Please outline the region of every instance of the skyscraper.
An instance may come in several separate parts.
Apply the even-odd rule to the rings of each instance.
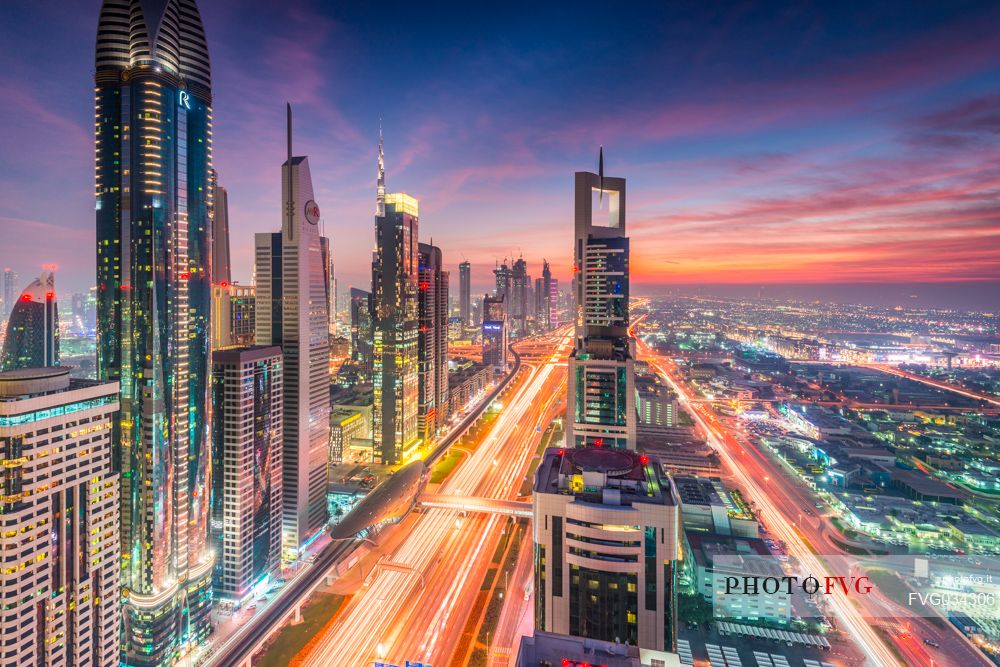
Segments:
[[[329,386],[328,280],[319,227],[320,210],[315,202],[308,157],[292,155],[292,118],[290,104],[287,108],[287,158],[282,167],[283,219],[279,233],[257,233],[255,241],[256,302],[256,345],[281,347],[284,359],[283,400],[283,547],[289,555],[295,555],[302,544],[324,527],[328,516],[326,498],[330,403]]]
[[[122,583],[124,603],[123,659],[129,666],[171,664],[188,642],[203,639],[210,630],[212,552],[207,543],[210,477],[208,385],[210,351],[211,243],[212,97],[208,48],[195,0],[105,0],[102,5],[96,43],[95,97],[98,379],[120,382],[121,413],[115,421],[115,465],[121,473]]]
[[[419,444],[418,417],[418,306],[417,284],[418,276],[418,201],[405,193],[385,194],[377,206],[384,214],[375,217],[377,240],[372,279],[373,325],[374,448],[382,463],[395,463],[406,459]],[[379,152],[380,174],[380,189],[385,190],[381,142]]]
[[[225,286],[232,282],[229,231],[228,208],[228,194],[226,189],[218,184],[217,172],[213,169],[212,174],[213,200],[212,205],[212,277],[214,283]]]
[[[508,309],[508,317],[511,295],[510,296],[511,286],[511,271],[504,258],[503,263],[494,269],[495,279],[495,287],[493,296],[503,298]]]
[[[254,586],[280,565],[282,526],[282,353],[278,346],[267,347],[242,347],[213,351],[213,405],[216,411],[212,432],[213,482],[211,538],[217,554],[213,584],[215,595],[236,604],[252,595]]]
[[[459,266],[459,309],[461,324],[463,328],[472,326],[471,289],[471,264],[467,261],[463,261]]]
[[[552,329],[559,327],[560,323],[559,316],[560,300],[559,283],[557,278],[550,278],[550,289],[548,293],[548,304],[549,328]]]
[[[370,381],[372,376],[373,356],[373,340],[372,307],[371,293],[357,288],[351,288],[350,293],[352,360],[358,365],[361,378],[365,381]]]
[[[8,318],[15,302],[16,286],[18,274],[10,268],[4,268],[3,296],[3,304],[2,315],[4,322]]]
[[[120,659],[121,605],[119,582],[122,564],[119,537],[119,474],[113,471],[112,425],[119,407],[118,384],[70,379],[69,369],[35,368],[0,373],[0,514],[3,518],[0,546],[5,565],[0,571],[0,614],[4,643],[0,656],[0,667],[19,667],[25,665],[72,665],[82,667],[118,667]]]
[[[328,317],[327,323],[328,333],[334,333],[336,330],[336,284],[330,239],[324,236],[320,236],[322,258],[324,269],[324,281],[326,288],[327,311]]]
[[[679,557],[680,505],[675,489],[656,458],[606,447],[581,447],[572,450],[547,448],[535,475],[532,501],[535,551],[535,626],[538,630],[633,645],[658,651],[676,651],[676,563]]]
[[[543,268],[541,282],[538,286],[536,297],[538,304],[538,318],[544,331],[551,330],[554,326],[552,316],[555,305],[552,299],[552,278],[549,263],[543,259]]]
[[[625,233],[625,179],[603,176],[603,152],[600,173],[577,172],[575,176],[575,238],[574,249],[575,329],[574,348],[569,360],[567,416],[567,444],[574,447],[592,445],[634,449],[636,432],[634,373],[634,342],[629,335],[629,241]]]
[[[504,296],[494,297],[485,294],[483,302],[482,343],[482,363],[491,366],[498,372],[506,370],[508,349],[508,321]]]
[[[22,291],[20,298],[15,302],[6,325],[6,335],[0,360],[0,370],[5,370],[59,365],[59,335],[58,312],[54,283],[54,272],[46,271]]]
[[[212,324],[211,345],[213,350],[235,346],[246,346],[255,344],[255,320],[256,292],[254,286],[247,286],[231,283],[224,285],[218,283],[213,285],[212,294]]]
[[[418,304],[419,322],[418,355],[419,378],[418,382],[419,398],[418,428],[424,441],[432,439],[446,422],[448,415],[448,272],[442,270],[442,254],[440,248],[431,244],[419,243],[419,281]]]
[[[518,258],[513,264],[511,276],[510,296],[508,300],[509,306],[509,320],[511,324],[511,334],[515,337],[522,337],[527,334],[528,292],[527,287],[530,279],[527,273],[527,264],[523,258]]]

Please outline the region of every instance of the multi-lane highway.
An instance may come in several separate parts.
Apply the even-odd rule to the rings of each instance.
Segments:
[[[336,621],[314,645],[312,652],[303,658],[305,666],[362,665],[380,659],[400,665],[407,660],[440,665],[463,664],[468,647],[460,641],[496,547],[501,541],[508,518],[492,514],[462,516],[457,510],[427,509],[409,525],[409,533],[367,578],[366,583],[349,601]],[[529,464],[547,424],[556,415],[565,392],[566,373],[565,362],[570,340],[566,330],[542,340],[531,340],[521,350],[524,379],[504,400],[504,407],[476,450],[441,484],[440,493],[510,500],[517,498]]]
[[[327,542],[313,551],[315,558],[312,562],[305,562],[281,591],[256,614],[224,636],[214,635],[207,646],[197,654],[188,657],[188,663],[202,667],[228,667],[232,665],[246,664],[266,639],[282,625],[296,607],[302,604],[316,588],[324,577],[337,565],[346,560],[360,546],[355,542]],[[520,354],[514,351],[515,363],[510,373],[472,410],[447,434],[443,437],[429,458],[429,463],[437,459],[478,420],[482,413],[507,386],[510,381],[520,368]]]
[[[790,554],[797,558],[805,570],[814,576],[837,575],[842,573],[828,571],[828,566],[815,555],[803,530],[802,513],[809,506],[802,503],[793,504],[776,489],[780,476],[766,466],[767,458],[753,458],[741,453],[744,448],[722,425],[712,410],[705,404],[691,402],[691,391],[677,375],[675,365],[668,359],[662,357],[640,341],[640,355],[666,379],[719,455],[725,467],[745,494],[763,511],[763,518],[770,531],[786,543]],[[855,606],[843,597],[831,596],[828,601],[841,627],[854,641],[873,667],[888,667],[899,663],[898,659],[879,634],[866,620]]]

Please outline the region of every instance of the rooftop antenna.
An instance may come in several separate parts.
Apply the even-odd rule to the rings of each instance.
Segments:
[[[292,189],[292,114],[290,102],[286,102],[286,115],[287,157],[286,163],[287,175],[287,188],[286,213],[288,224],[288,231],[290,240],[294,240],[294,227],[293,223],[294,211],[294,205]]]
[[[604,171],[603,146],[601,145],[599,149],[599,165],[598,169],[599,173],[599,200],[603,205],[603,193],[604,189],[603,185]]]

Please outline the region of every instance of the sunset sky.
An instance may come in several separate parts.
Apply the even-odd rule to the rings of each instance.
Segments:
[[[568,280],[571,250],[573,171],[596,170],[598,145],[605,146],[606,174],[626,177],[634,285],[640,290],[657,284],[947,282],[1000,280],[1000,6],[995,2],[667,3],[459,3],[441,10],[424,3],[342,2],[200,0],[213,66],[215,166],[228,190],[235,278],[249,282],[253,232],[278,230],[285,101],[292,101],[296,119],[295,153],[309,155],[326,231],[332,238],[340,286],[368,287],[372,244],[378,118],[384,127],[388,190],[408,192],[421,200],[420,236],[441,246],[450,269],[467,257],[478,291],[486,290],[495,260],[523,254],[534,276],[547,257],[559,279]],[[94,282],[92,85],[94,41],[100,1],[41,1],[0,7],[0,264],[18,269],[25,285],[43,263],[59,263],[62,290],[83,290]]]

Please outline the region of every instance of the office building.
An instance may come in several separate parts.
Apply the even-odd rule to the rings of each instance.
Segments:
[[[255,319],[256,291],[254,286],[247,286],[231,283],[223,285],[217,283],[212,286],[212,307],[213,311],[211,343],[213,350],[237,346],[250,346],[254,344],[256,323]]]
[[[627,450],[604,447],[582,447],[574,449],[547,449],[536,472],[533,491],[533,522],[535,553],[535,627],[540,630],[626,644],[659,651],[676,651],[676,563],[679,553],[680,528],[679,505],[671,480],[663,473],[658,459]]]
[[[213,190],[212,209],[212,277],[214,284],[226,286],[232,282],[229,231],[228,206],[228,194],[226,189],[218,184],[217,172],[212,169],[212,186]]]
[[[673,427],[677,425],[676,421],[679,408],[677,402],[675,394],[654,374],[637,374],[635,381],[637,414],[640,425],[647,425]]]
[[[495,371],[502,372],[506,370],[508,354],[508,321],[504,296],[494,297],[485,294],[483,302],[482,343],[482,363],[493,367]]]
[[[551,270],[548,261],[543,259],[543,266],[542,277],[538,283],[536,289],[536,298],[538,306],[537,311],[537,317],[543,330],[548,331],[554,327],[553,320],[553,316],[556,306],[553,300],[553,279],[551,275]]]
[[[537,630],[531,635],[521,636],[518,652],[513,667],[680,667],[681,663],[679,654],[663,651],[656,651],[618,643],[558,634]]]
[[[459,315],[462,327],[464,328],[473,326],[472,316],[471,295],[471,264],[467,261],[463,261],[459,266]]]
[[[358,365],[360,378],[364,381],[370,381],[372,376],[373,358],[373,334],[371,293],[357,288],[350,289],[351,339],[351,360]]]
[[[322,259],[324,270],[324,282],[326,289],[326,296],[328,320],[327,323],[328,329],[328,333],[332,334],[336,332],[336,282],[332,257],[332,251],[330,245],[330,239],[324,236],[320,237]]]
[[[121,599],[118,585],[122,564],[119,546],[119,475],[113,469],[112,427],[119,404],[119,384],[70,379],[69,370],[49,367],[0,372],[0,514],[3,518],[0,548],[4,556],[0,577],[0,619],[4,639],[0,652],[0,667],[20,667],[26,665],[72,665],[80,667],[118,667],[120,658]]]
[[[493,296],[499,298],[504,298],[506,304],[510,305],[512,278],[511,270],[504,259],[503,264],[496,267],[494,271],[495,279],[495,287]]]
[[[256,290],[256,345],[281,347],[283,356],[283,440],[282,463],[283,528],[282,546],[288,557],[294,557],[302,545],[324,527],[327,520],[326,475],[329,434],[329,379],[328,284],[319,231],[320,210],[315,201],[308,157],[292,155],[292,121],[290,105],[287,109],[287,158],[281,169],[282,177],[283,217],[281,231],[277,233],[257,233],[255,242]]]
[[[442,254],[440,248],[431,244],[419,243],[418,315],[419,319],[418,358],[419,375],[418,384],[418,428],[421,438],[426,441],[433,439],[446,422],[448,415],[448,272],[442,270]]]
[[[526,335],[527,329],[528,303],[528,293],[527,289],[530,278],[527,273],[527,263],[522,257],[514,261],[510,276],[510,290],[508,300],[508,319],[512,337],[521,337]]]
[[[212,398],[215,411],[212,433],[213,482],[211,536],[216,555],[213,585],[215,596],[234,607],[251,597],[256,586],[263,583],[280,566],[282,522],[282,496],[283,388],[281,347],[266,347],[237,347],[213,352]]]
[[[550,278],[550,288],[548,292],[548,300],[547,309],[549,329],[554,329],[560,326],[561,323],[559,319],[560,301],[559,284],[557,278]]]
[[[59,365],[59,335],[58,312],[54,283],[54,272],[45,271],[21,292],[20,298],[14,304],[6,325],[6,333],[0,358],[0,370],[8,370]]]
[[[365,411],[347,406],[334,406],[331,411],[330,419],[331,431],[330,436],[328,465],[332,467],[338,465],[350,459],[349,454],[350,447],[355,440],[361,440],[369,437],[370,429]]]
[[[567,416],[567,443],[571,446],[599,445],[635,449],[636,427],[634,367],[634,342],[629,333],[629,241],[625,234],[625,179],[603,176],[603,153],[600,174],[577,172],[575,176],[575,241],[574,246],[575,328],[574,347],[569,360]]]
[[[120,383],[121,412],[115,423],[115,464],[121,474],[122,582],[125,624],[123,659],[130,667],[169,664],[192,643],[203,640],[210,631],[212,556],[208,543],[211,411],[208,406],[210,349],[212,189],[212,95],[207,44],[195,0],[148,3],[140,0],[103,0],[95,48],[95,194],[97,285],[97,378]]]
[[[372,265],[374,425],[374,453],[381,463],[392,464],[406,460],[420,444],[418,424],[419,402],[418,333],[418,275],[419,271],[418,244],[418,201],[405,193],[385,193],[384,157],[380,135],[376,208],[376,249]]]
[[[3,282],[3,300],[2,317],[3,321],[7,320],[14,305],[17,286],[18,274],[10,268],[5,268]]]

